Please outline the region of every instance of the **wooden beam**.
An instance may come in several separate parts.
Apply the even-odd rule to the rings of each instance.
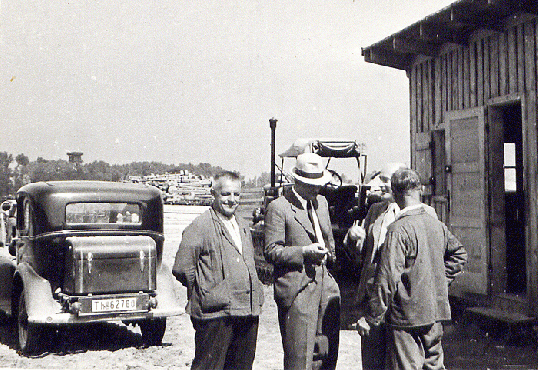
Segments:
[[[409,54],[400,54],[393,51],[388,50],[379,48],[368,48],[366,49],[362,49],[362,54],[366,62],[373,63],[398,69],[404,70],[408,70],[411,64],[412,58]]]
[[[456,26],[475,30],[482,29],[498,32],[502,32],[503,28],[499,21],[501,17],[502,19],[508,15],[502,15],[497,12],[492,11],[488,11],[486,7],[459,6],[453,5],[450,10],[450,23]]]
[[[518,12],[523,12],[538,15],[538,5],[535,0],[488,0],[488,6],[495,9],[502,10],[510,14],[514,14]]]
[[[419,28],[419,35],[420,39],[427,42],[438,43],[452,43],[462,45],[468,45],[468,35],[465,34],[457,30],[451,29],[440,24],[436,24],[430,23],[431,24],[420,23]]]
[[[437,44],[426,42],[420,40],[409,38],[393,37],[393,46],[394,50],[402,53],[406,53],[417,54],[433,57],[437,56],[439,51],[440,46]]]
[[[531,14],[538,15],[538,5],[536,1],[537,0],[520,0],[520,10],[523,12]]]

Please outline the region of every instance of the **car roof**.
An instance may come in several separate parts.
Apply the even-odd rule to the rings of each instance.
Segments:
[[[80,180],[73,181],[55,181],[32,183],[21,187],[17,193],[20,208],[23,199],[30,198],[34,204],[34,211],[39,219],[37,233],[59,230],[65,225],[65,209],[67,204],[83,202],[139,203],[143,205],[146,215],[142,217],[142,228],[162,232],[162,202],[161,191],[154,187],[141,184],[113,182]]]
[[[32,183],[25,185],[18,190],[17,194],[26,193],[33,197],[42,197],[65,194],[74,198],[86,198],[89,200],[109,200],[113,198],[119,198],[118,201],[123,200],[128,200],[134,198],[141,200],[148,200],[157,196],[160,196],[160,192],[157,188],[148,186],[142,184],[126,183],[103,181],[77,180],[71,180],[69,181],[52,181]]]

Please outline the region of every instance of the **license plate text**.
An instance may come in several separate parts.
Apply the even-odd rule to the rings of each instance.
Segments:
[[[98,312],[121,311],[132,311],[137,309],[137,299],[133,297],[134,298],[119,298],[96,300],[92,300],[92,312]]]

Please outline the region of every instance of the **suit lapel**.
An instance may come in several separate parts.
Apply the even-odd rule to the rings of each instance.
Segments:
[[[379,215],[374,222],[372,229],[374,237],[374,249],[377,249],[378,244],[381,233],[381,228],[383,221],[385,215],[387,211],[390,204],[389,202],[385,202],[384,206],[380,211]],[[378,217],[381,216],[383,217]],[[375,255],[375,250],[374,253]]]
[[[330,221],[329,223],[325,222],[328,220],[331,221],[328,212],[328,210],[325,206],[319,206],[326,203],[320,202],[321,195],[320,197],[319,194],[317,200],[317,205],[316,212],[320,226],[325,242],[328,243],[328,237],[329,233],[332,233],[332,227]]]
[[[251,248],[248,246],[250,246],[252,242],[248,237],[249,233],[248,232],[249,227],[246,223],[244,219],[241,217],[236,216],[236,220],[239,226],[239,230],[242,244],[242,248],[243,256],[245,253],[249,253],[251,252],[246,250]]]
[[[239,251],[233,240],[233,239],[228,230],[220,218],[216,213],[216,211],[212,210],[211,214],[214,222],[216,222],[219,226],[221,235],[226,239],[228,243],[232,245],[233,247]],[[243,237],[241,234],[242,239],[243,241]]]
[[[308,216],[306,209],[303,209],[301,202],[297,198],[294,193],[294,192],[290,190],[286,193],[285,197],[288,199],[292,213],[295,219],[303,228],[307,233],[309,237],[312,241],[316,240],[315,232],[312,224]]]

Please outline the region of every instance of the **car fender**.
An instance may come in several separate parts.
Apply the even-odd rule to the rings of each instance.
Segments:
[[[157,270],[157,283],[156,296],[158,304],[158,309],[175,309],[184,310],[181,306],[177,297],[174,285],[176,281],[172,274],[171,270],[163,263],[161,263]]]
[[[27,305],[27,310],[29,318],[33,316],[39,316],[50,315],[61,312],[61,305],[53,297],[50,282],[39,275],[35,271],[27,262],[20,262],[17,267],[17,273],[20,277],[22,281],[23,287],[21,294],[25,294],[25,301]]]
[[[0,310],[4,311],[7,314],[11,314],[11,299],[13,283],[13,278],[15,273],[16,265],[11,256],[5,256],[0,254]]]

